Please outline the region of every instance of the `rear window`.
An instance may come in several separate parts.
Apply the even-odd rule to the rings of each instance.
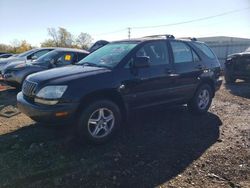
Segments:
[[[205,55],[211,59],[215,59],[216,57],[214,53],[212,51],[206,44],[202,43],[193,43],[196,47],[200,49]]]

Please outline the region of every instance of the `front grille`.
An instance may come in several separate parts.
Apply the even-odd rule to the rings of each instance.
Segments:
[[[23,94],[30,97],[35,95],[35,90],[37,85],[38,84],[27,80],[25,80],[23,84],[22,89]]]

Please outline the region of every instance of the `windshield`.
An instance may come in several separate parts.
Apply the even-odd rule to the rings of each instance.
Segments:
[[[136,42],[121,42],[119,43],[111,43],[95,51],[86,57],[78,63],[76,64],[81,65],[96,66],[100,66],[112,68],[116,66],[138,43]]]
[[[35,51],[35,49],[33,49],[22,53],[16,56],[19,57],[25,57],[29,55]]]

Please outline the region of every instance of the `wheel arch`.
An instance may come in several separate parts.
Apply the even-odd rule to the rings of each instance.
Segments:
[[[202,79],[202,80],[198,86],[196,90],[196,92],[199,88],[200,87],[205,84],[209,85],[211,87],[212,91],[212,99],[215,95],[215,84],[213,80],[208,78],[206,79]]]
[[[94,91],[86,95],[80,100],[80,104],[77,110],[77,114],[81,114],[79,113],[90,104],[95,101],[100,100],[109,100],[113,102],[119,107],[122,119],[124,120],[127,118],[128,112],[127,107],[120,93],[114,89],[104,89],[102,90]]]

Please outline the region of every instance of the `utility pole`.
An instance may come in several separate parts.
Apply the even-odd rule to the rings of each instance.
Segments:
[[[128,39],[132,38],[131,37],[131,29],[132,28],[128,27]]]

